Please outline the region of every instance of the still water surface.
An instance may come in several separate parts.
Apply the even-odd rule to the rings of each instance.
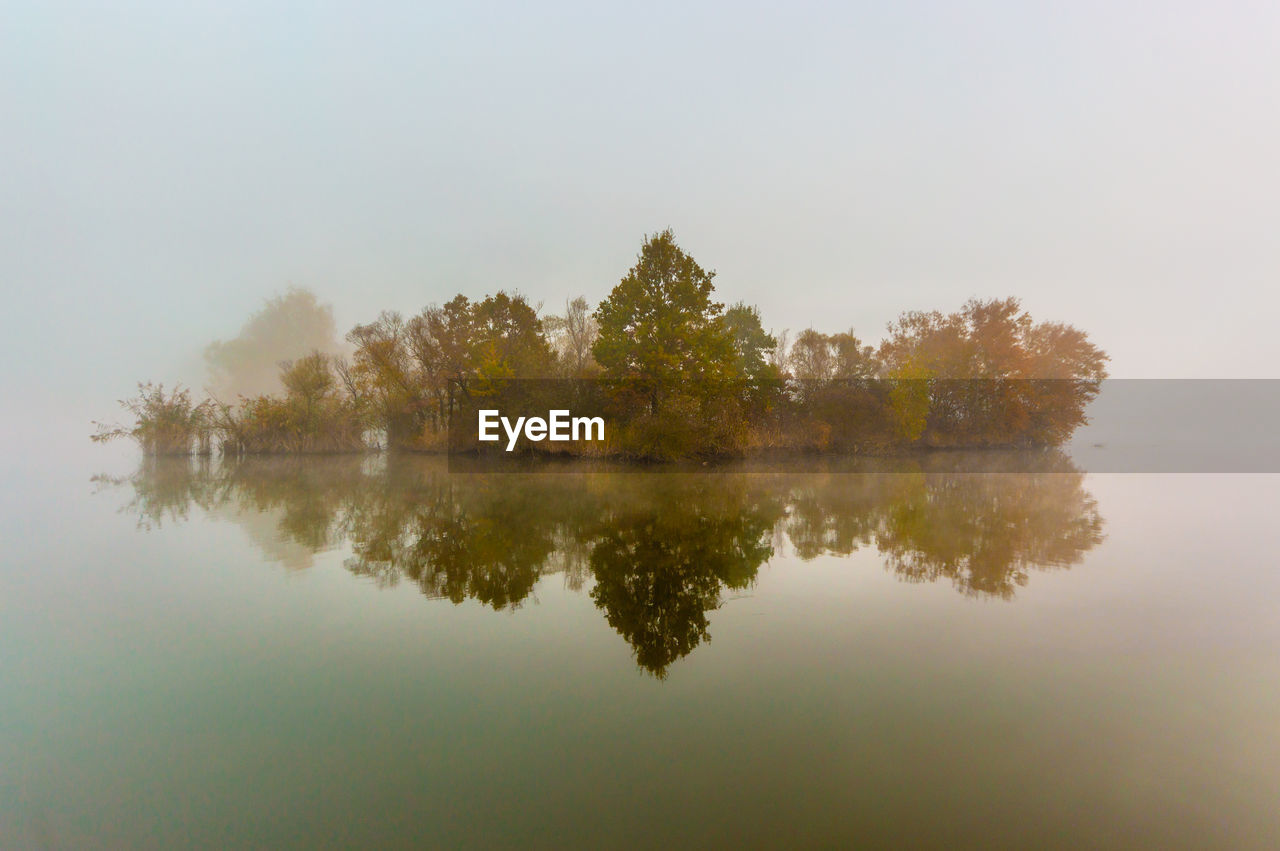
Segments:
[[[230,464],[159,463],[96,479],[72,464],[7,471],[0,578],[0,847],[28,847],[845,845],[1101,847],[1275,847],[1280,844],[1280,475],[1084,475],[1053,454],[1010,462],[1020,473],[973,473],[962,454],[925,459],[897,473],[800,472],[450,474],[440,458],[282,459]]]

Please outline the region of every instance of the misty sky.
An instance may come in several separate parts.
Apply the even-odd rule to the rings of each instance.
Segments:
[[[209,339],[232,336],[266,296],[298,283],[334,305],[342,329],[390,307],[410,312],[460,291],[475,298],[505,287],[557,308],[576,293],[598,302],[633,262],[643,235],[668,227],[704,267],[717,269],[720,299],[758,303],[767,328],[853,329],[871,342],[902,309],[957,309],[967,297],[1019,296],[1036,317],[1074,322],[1112,355],[1114,376],[1277,377],[1280,264],[1280,7],[1277,3],[878,3],[793,7],[728,3],[355,4],[258,2],[71,4],[9,1],[0,12],[0,327],[7,399],[26,398],[84,431],[139,379],[199,379],[199,351]]]

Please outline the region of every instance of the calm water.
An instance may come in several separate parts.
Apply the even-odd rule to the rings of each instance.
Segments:
[[[1042,456],[1032,473],[967,473],[964,456],[943,456],[896,474],[776,473],[449,475],[443,461],[419,458],[274,460],[233,465],[129,464],[91,482],[92,465],[27,461],[7,468],[0,509],[0,847],[458,846],[871,845],[1119,847],[1275,847],[1280,844],[1280,475],[1080,475],[1062,457]]]

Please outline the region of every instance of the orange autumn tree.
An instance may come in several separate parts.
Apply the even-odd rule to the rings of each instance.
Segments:
[[[1077,328],[1058,322],[1034,322],[1015,297],[997,300],[971,300],[957,313],[909,312],[889,326],[889,336],[877,350],[884,376],[908,375],[928,383],[929,411],[920,440],[926,445],[999,445],[1022,446],[1059,444],[1086,421],[1085,409],[1099,391],[1108,357]]]

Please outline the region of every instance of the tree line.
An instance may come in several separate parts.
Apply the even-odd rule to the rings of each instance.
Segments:
[[[206,398],[196,399],[189,390],[147,383],[121,405],[133,416],[131,425],[100,426],[94,440],[133,437],[147,454],[344,452],[381,448],[430,451],[450,448],[449,423],[460,407],[503,400],[526,379],[540,379],[541,395],[525,390],[515,396],[531,404],[581,399],[584,385],[611,417],[606,444],[569,450],[652,460],[779,451],[885,452],[920,447],[1023,447],[1061,444],[1080,425],[1106,374],[1107,356],[1079,330],[1063,323],[1034,321],[1014,298],[970,301],[954,313],[907,311],[874,347],[851,332],[828,334],[809,328],[793,336],[766,332],[756,306],[715,302],[714,273],[704,270],[666,231],[646,238],[634,265],[594,311],[584,297],[567,301],[563,314],[543,315],[521,295],[499,292],[475,302],[462,295],[409,316],[387,311],[346,334],[346,352],[337,345],[280,363],[276,386],[264,392],[258,375],[254,391],[228,398],[236,372],[251,372],[272,347],[322,339],[333,318],[308,295],[294,290],[252,320],[239,340],[214,344],[206,353],[216,382]],[[271,334],[273,311],[286,317]]]

